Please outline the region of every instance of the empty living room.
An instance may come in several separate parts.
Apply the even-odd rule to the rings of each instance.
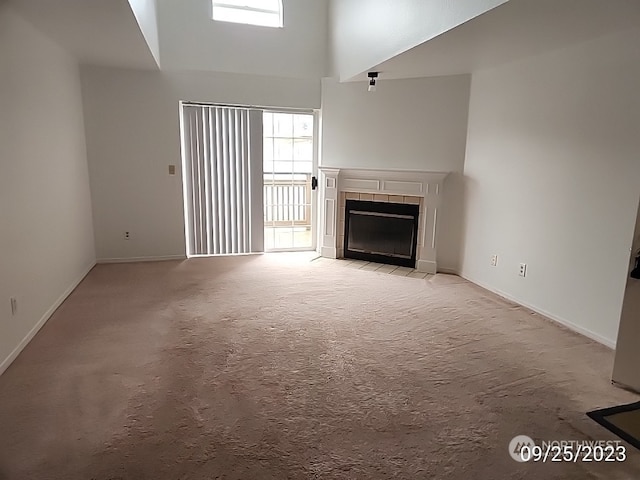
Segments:
[[[640,479],[640,3],[635,0],[149,0],[0,0],[0,480],[411,479]]]

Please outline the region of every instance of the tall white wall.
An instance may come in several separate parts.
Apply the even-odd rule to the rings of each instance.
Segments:
[[[445,77],[380,81],[376,92],[368,92],[366,83],[358,82],[342,83],[329,79],[322,80],[322,149],[321,164],[325,166],[371,168],[452,172],[445,182],[442,214],[439,218],[438,259],[439,268],[456,270],[458,265],[462,219],[462,174],[464,162],[470,82],[468,74]]]
[[[327,41],[327,0],[283,0],[284,28],[272,28],[212,21],[212,0],[192,0],[186,1],[158,0],[159,27],[161,46],[161,63],[164,69],[199,70],[303,78],[320,78],[325,74]]]
[[[640,360],[640,349],[638,345],[640,341],[640,297],[640,279],[630,277],[635,266],[637,257],[640,253],[640,209],[639,207],[636,220],[632,251],[629,256],[630,260],[618,334],[616,347],[614,367],[611,380],[640,393],[640,371],[638,367]]]
[[[93,67],[84,67],[82,73],[87,143],[95,223],[96,251],[99,260],[185,256],[179,120],[179,101],[188,101],[283,107],[316,108],[320,106],[320,80],[290,79],[249,75],[219,74],[199,72],[169,73]],[[178,166],[176,176],[170,176],[167,169],[170,164]],[[124,239],[124,231],[130,231],[130,240]]]
[[[330,62],[332,74],[346,80],[383,62],[407,50],[427,41],[469,20],[508,1],[509,0],[476,0],[469,2],[460,2],[445,0],[331,0],[329,12],[330,36]]]
[[[506,295],[609,345],[615,345],[640,188],[640,96],[637,89],[640,84],[640,32],[636,30],[619,33],[519,61],[503,67],[476,73],[472,78],[465,174],[466,180],[466,207],[462,274],[475,282]],[[518,277],[519,263],[528,263],[527,278]],[[498,267],[490,267],[491,254],[499,254]]]
[[[93,265],[95,260],[90,197],[85,145],[79,73],[74,60],[7,7],[0,6],[0,146],[0,336],[0,373],[4,370],[53,311]],[[18,299],[18,314],[11,315],[10,296]]]
[[[154,58],[158,66],[160,62],[160,51],[157,13],[156,0],[129,0],[130,6],[135,16],[141,31]]]

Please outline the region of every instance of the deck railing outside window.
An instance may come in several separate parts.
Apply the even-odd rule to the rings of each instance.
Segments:
[[[265,226],[270,227],[297,225],[304,226],[311,224],[311,175],[301,176],[300,174],[288,176],[281,175],[264,186]]]

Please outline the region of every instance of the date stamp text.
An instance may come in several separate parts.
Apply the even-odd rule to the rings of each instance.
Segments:
[[[513,438],[509,444],[509,453],[513,459],[519,462],[537,462],[541,463],[554,462],[567,462],[571,463],[586,462],[624,462],[627,457],[626,447],[620,441],[600,440],[543,440],[537,443],[525,435],[520,435]]]

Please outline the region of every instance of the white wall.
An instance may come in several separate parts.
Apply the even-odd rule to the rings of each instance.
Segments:
[[[130,6],[135,16],[141,31],[154,58],[158,66],[160,62],[160,52],[156,0],[129,0]]]
[[[327,0],[284,0],[284,28],[278,29],[213,21],[211,0],[191,0],[187,1],[158,0],[159,27],[161,47],[161,63],[164,69],[198,70],[304,78],[321,78],[326,71],[327,23]]]
[[[468,278],[549,315],[609,345],[615,344],[640,187],[640,134],[640,66],[639,33],[638,29],[612,35],[474,74],[472,80],[465,174],[466,180],[466,212],[462,274]],[[528,263],[527,278],[518,277],[519,263]],[[499,254],[499,267],[492,268],[489,261],[491,254]]]
[[[124,68],[133,68],[157,70],[158,66],[145,36],[150,32],[143,32],[128,0],[57,0],[53,1],[41,0],[11,0],[6,2],[38,30],[68,52],[81,64],[103,65]],[[154,0],[131,0],[139,6]],[[153,8],[150,2],[146,8]]]
[[[96,248],[98,259],[125,259],[185,256],[179,125],[179,100],[190,101],[285,107],[316,108],[320,106],[320,80],[288,79],[247,75],[203,73],[170,73],[87,67],[82,70],[83,92],[95,227]],[[168,176],[168,164],[177,165],[177,176]],[[130,240],[123,240],[124,231],[132,232]]]
[[[638,366],[640,362],[640,325],[639,319],[640,315],[640,279],[629,276],[635,267],[636,259],[640,251],[640,207],[636,219],[633,246],[630,256],[629,266],[617,340],[614,367],[612,375],[612,380],[623,386],[640,392],[640,370]]]
[[[453,172],[444,184],[445,193],[437,247],[439,268],[458,269],[460,231],[462,223],[462,174],[464,161],[470,81],[468,74],[445,77],[380,81],[376,92],[368,92],[366,83],[358,82],[342,83],[329,79],[322,80],[322,166],[373,168]]]
[[[95,258],[79,76],[75,61],[7,7],[0,6],[0,122],[0,276],[0,373],[4,370],[30,338],[75,285],[93,265]],[[12,317],[9,301],[13,295],[18,301],[18,314]]]
[[[437,36],[483,13],[504,3],[509,0],[475,0],[471,2],[459,2],[444,0],[331,0],[329,12],[329,22],[331,26],[330,45],[331,70],[332,74],[346,80],[405,51]]]

